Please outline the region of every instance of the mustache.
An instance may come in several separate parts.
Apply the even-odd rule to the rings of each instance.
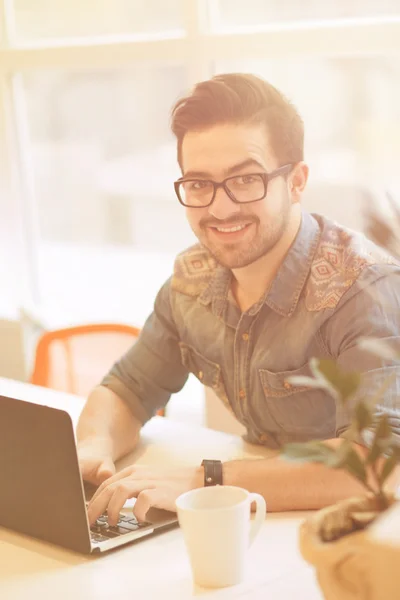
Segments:
[[[200,227],[204,228],[209,227],[219,227],[225,228],[234,227],[237,225],[248,224],[253,223],[257,223],[258,219],[254,216],[250,217],[245,217],[238,215],[237,216],[233,216],[228,220],[225,221],[206,218],[201,219],[199,223]]]

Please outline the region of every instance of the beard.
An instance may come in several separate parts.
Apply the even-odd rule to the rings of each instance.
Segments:
[[[262,223],[256,215],[236,215],[229,219],[229,226],[245,222],[250,224],[251,232],[245,233],[244,240],[232,243],[214,241],[208,227],[216,226],[224,227],[224,222],[217,222],[213,219],[207,218],[200,221],[197,228],[193,230],[200,242],[210,253],[220,265],[230,269],[238,269],[246,267],[268,254],[279,242],[287,229],[290,219],[291,204],[289,198],[282,204],[281,209],[266,222]]]

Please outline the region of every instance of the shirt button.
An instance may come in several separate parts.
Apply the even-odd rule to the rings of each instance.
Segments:
[[[239,392],[239,397],[242,399],[244,399],[246,395],[245,391],[246,390],[242,389]]]
[[[203,378],[203,372],[201,371],[199,371],[198,376],[198,377],[201,381]]]
[[[292,388],[292,386],[289,382],[285,381],[284,386],[284,388],[288,390]]]
[[[249,335],[247,332],[242,335],[242,339],[245,341],[248,341],[249,337]]]

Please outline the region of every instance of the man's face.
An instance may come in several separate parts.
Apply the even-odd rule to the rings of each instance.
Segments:
[[[276,177],[269,182],[266,196],[262,200],[246,204],[238,204],[233,202],[222,188],[218,189],[214,201],[210,206],[202,208],[187,208],[187,218],[193,231],[201,243],[207,248],[220,264],[232,269],[244,268],[271,251],[283,235],[289,221],[292,202],[285,177]],[[227,124],[214,126],[204,131],[187,133],[183,139],[182,150],[182,170],[184,179],[209,179],[219,182],[228,177],[256,173],[271,172],[279,166],[268,143],[267,133],[262,126]],[[234,228],[236,231],[225,231]]]

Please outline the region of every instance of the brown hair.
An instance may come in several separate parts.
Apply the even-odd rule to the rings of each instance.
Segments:
[[[209,80],[198,83],[189,95],[178,100],[172,110],[171,128],[177,139],[178,148],[178,162],[182,167],[182,158],[181,153],[183,138],[188,131],[201,131],[217,124],[230,123],[256,123],[265,125],[269,134],[273,151],[280,164],[295,163],[303,160],[304,133],[303,122],[296,109],[284,95],[268,82],[252,74],[231,73],[218,75]]]

